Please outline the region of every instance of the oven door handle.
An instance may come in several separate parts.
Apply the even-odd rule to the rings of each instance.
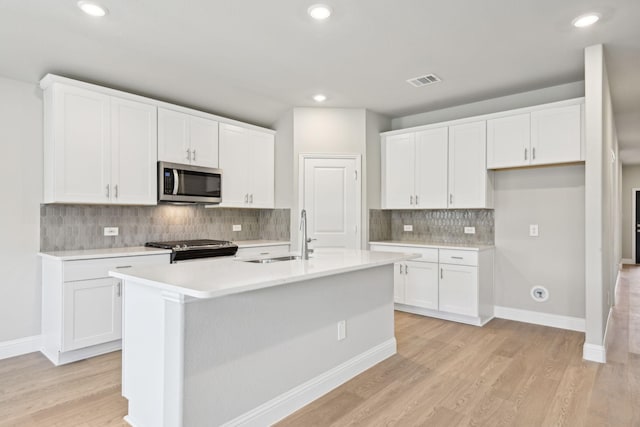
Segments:
[[[178,170],[176,169],[171,170],[173,171],[174,183],[172,193],[173,195],[177,195],[178,193],[179,181],[179,177]]]

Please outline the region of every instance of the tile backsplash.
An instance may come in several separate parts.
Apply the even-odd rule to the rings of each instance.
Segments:
[[[253,209],[207,208],[195,205],[184,206],[170,205],[146,206],[98,206],[76,205],[41,205],[41,234],[40,241],[41,251],[92,249],[116,247],[141,246],[148,241],[157,241],[206,238],[228,240],[253,240],[257,239],[278,240],[289,240],[290,228],[290,209]],[[103,227],[119,227],[119,236],[103,237]],[[235,224],[240,224],[243,231],[233,232],[231,227]]]
[[[470,209],[466,210],[459,209],[455,210],[394,210],[390,211],[370,210],[370,241],[391,240],[414,242],[444,243],[451,244],[494,244],[494,211],[490,209]],[[464,227],[475,227],[475,234],[464,234]],[[409,232],[404,231],[404,225],[413,225],[413,231]]]

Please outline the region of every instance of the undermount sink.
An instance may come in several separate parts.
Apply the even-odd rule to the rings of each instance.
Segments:
[[[298,260],[302,257],[298,256],[294,256],[288,255],[290,256],[283,256],[271,258],[256,259],[248,260],[242,260],[245,262],[257,263],[264,264],[285,261]]]

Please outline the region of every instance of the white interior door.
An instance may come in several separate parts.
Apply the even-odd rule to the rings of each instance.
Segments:
[[[359,158],[354,157],[348,158],[313,157],[304,159],[303,166],[303,182],[302,208],[306,209],[308,222],[308,237],[316,239],[310,247],[326,247],[356,249],[360,248],[360,165]]]

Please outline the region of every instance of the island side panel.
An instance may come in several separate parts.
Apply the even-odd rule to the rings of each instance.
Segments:
[[[185,305],[184,404],[184,425],[193,426],[218,425],[232,420],[310,380],[391,340],[395,352],[393,301],[393,265],[378,267],[218,298],[196,301]],[[338,341],[338,323],[346,319],[346,339]]]

